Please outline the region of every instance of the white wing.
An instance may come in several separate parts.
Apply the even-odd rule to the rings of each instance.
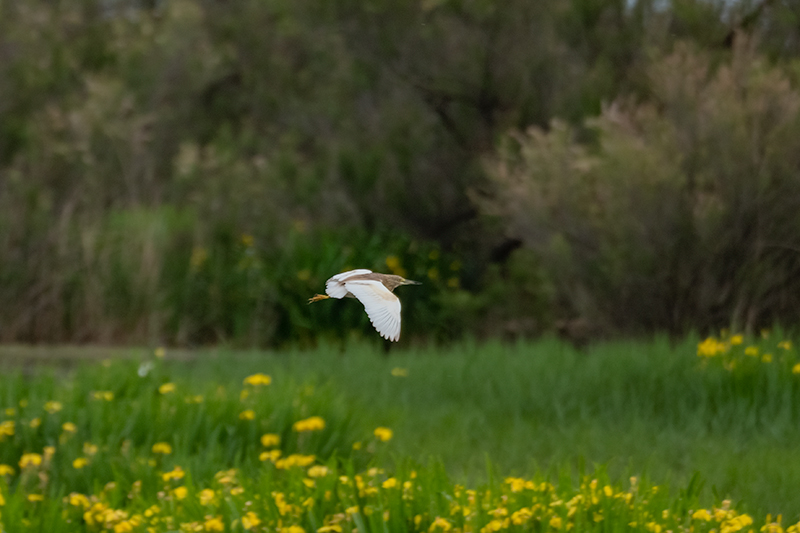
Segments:
[[[365,269],[357,269],[338,274],[330,278],[326,283],[326,293],[331,297],[340,299],[345,297],[349,291],[345,288],[344,281],[353,276],[371,273],[372,271]]]
[[[382,337],[395,342],[399,339],[401,327],[401,301],[379,281],[371,280],[352,280],[345,282],[345,288],[363,304],[372,324]]]

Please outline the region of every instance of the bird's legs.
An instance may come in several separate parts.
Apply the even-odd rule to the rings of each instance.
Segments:
[[[309,305],[311,303],[330,298],[331,297],[327,295],[317,294],[311,298],[310,297],[308,301]]]

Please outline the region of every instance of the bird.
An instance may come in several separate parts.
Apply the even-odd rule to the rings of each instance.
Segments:
[[[373,326],[383,338],[395,342],[399,340],[401,328],[401,304],[399,298],[392,292],[398,287],[404,285],[420,285],[420,282],[409,280],[397,275],[377,273],[367,269],[356,269],[336,274],[326,281],[326,294],[317,294],[309,299],[308,304],[330,298],[340,299],[345,297],[356,298],[363,304]]]

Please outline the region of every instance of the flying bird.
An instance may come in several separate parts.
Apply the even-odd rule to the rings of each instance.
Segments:
[[[309,299],[309,304],[318,301],[330,298],[340,299],[346,297],[356,298],[363,304],[372,324],[381,336],[388,340],[395,341],[399,340],[401,328],[401,304],[399,298],[393,294],[394,289],[402,285],[420,285],[420,282],[409,280],[397,275],[375,273],[367,269],[357,269],[337,274],[326,281],[326,295],[318,294]]]

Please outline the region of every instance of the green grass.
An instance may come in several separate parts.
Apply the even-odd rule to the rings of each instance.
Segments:
[[[726,498],[761,522],[767,514],[784,514],[784,525],[800,518],[800,467],[795,459],[800,441],[800,376],[792,373],[796,349],[775,349],[781,338],[758,339],[761,351],[775,354],[771,363],[740,357],[738,366],[726,369],[729,359],[697,357],[697,340],[607,343],[580,352],[554,339],[514,345],[466,343],[447,348],[397,350],[387,356],[371,345],[323,346],[315,350],[275,353],[227,351],[171,352],[161,362],[145,350],[78,351],[63,359],[64,350],[52,350],[52,359],[63,361],[56,368],[28,367],[25,374],[7,372],[32,355],[41,362],[48,354],[6,347],[0,353],[6,372],[0,380],[0,408],[14,408],[4,418],[15,421],[15,434],[0,441],[0,462],[15,468],[5,492],[9,504],[0,514],[8,529],[24,520],[45,520],[49,513],[25,514],[27,493],[40,493],[51,503],[48,526],[52,530],[63,510],[59,498],[71,492],[96,496],[105,505],[134,513],[170,499],[159,474],[179,465],[187,474],[184,482],[193,496],[214,484],[220,470],[238,468],[237,483],[252,496],[284,489],[299,498],[301,477],[261,459],[261,434],[278,433],[284,458],[292,453],[313,455],[332,472],[353,474],[375,466],[385,470],[378,482],[394,474],[408,482],[411,469],[419,471],[419,482],[446,486],[450,498],[457,498],[454,482],[516,498],[501,481],[506,475],[551,481],[562,494],[579,495],[594,476],[621,493],[629,489],[629,476],[672,487],[659,505],[684,509],[716,505]],[[41,453],[45,446],[54,446],[55,452],[46,468],[47,482],[18,466],[22,453]],[[444,509],[428,502],[429,509],[419,523],[391,522],[396,529],[427,529]],[[292,423],[314,414],[326,419],[324,431],[298,434]],[[271,386],[242,386],[242,379],[259,371],[272,376]],[[353,504],[335,486],[330,516]],[[113,358],[110,363],[83,362],[73,369],[62,363],[82,354],[91,359]],[[228,525],[245,511],[232,499],[223,515]],[[393,429],[393,440],[380,443],[371,433],[377,425]],[[173,508],[173,517],[204,517],[202,509]],[[154,442],[170,442],[172,453],[164,457],[151,452]],[[326,517],[327,510],[299,521],[307,529]],[[87,457],[90,463],[80,470],[71,466],[75,457]],[[77,434],[66,434],[61,428],[65,421],[76,423]],[[63,408],[48,414],[45,403],[58,400]],[[94,399],[97,391],[113,391],[113,400]],[[175,382],[175,391],[161,394],[158,386]],[[138,480],[140,493],[135,498],[124,498]],[[619,508],[619,526],[634,520]],[[86,455],[85,441],[99,447],[95,455]],[[419,508],[400,513],[413,522]],[[254,420],[240,419],[241,412],[253,410]],[[382,489],[374,498],[390,498]],[[117,488],[102,488],[112,480]],[[425,498],[439,498],[425,490]]]

